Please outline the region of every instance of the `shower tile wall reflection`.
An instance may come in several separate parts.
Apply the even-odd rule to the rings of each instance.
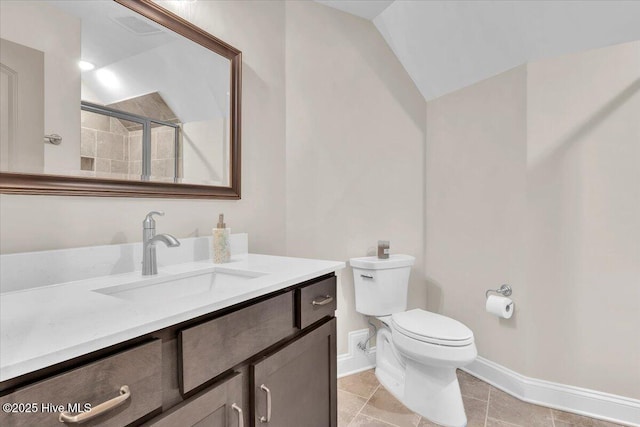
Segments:
[[[151,176],[161,178],[170,178],[180,176],[175,170],[176,156],[175,129],[167,126],[152,127],[151,134]]]
[[[110,117],[81,110],[81,166],[84,171],[94,171],[98,174],[112,174],[125,175],[129,173],[129,167],[128,132],[120,120]]]
[[[129,134],[129,169],[130,174],[138,176],[142,174],[142,130],[138,130],[132,131]]]
[[[81,111],[81,167],[83,171],[95,172],[96,176],[115,178],[125,178],[138,179],[142,173],[142,131],[139,124],[87,111]],[[156,126],[151,128],[151,176],[161,180],[172,179],[176,176],[175,132],[173,128],[165,126]]]

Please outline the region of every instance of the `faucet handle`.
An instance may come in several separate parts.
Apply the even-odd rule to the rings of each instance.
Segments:
[[[153,215],[164,216],[164,211],[150,211],[146,216],[143,222],[143,228],[155,228],[155,220],[153,219]]]

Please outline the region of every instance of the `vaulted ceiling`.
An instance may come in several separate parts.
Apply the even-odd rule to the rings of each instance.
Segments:
[[[529,61],[621,43],[640,39],[640,1],[475,1],[375,0],[315,0],[328,6],[371,20],[387,42],[416,84],[425,99],[430,100],[492,76]]]

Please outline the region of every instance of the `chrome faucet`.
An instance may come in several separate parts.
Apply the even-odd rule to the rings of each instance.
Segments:
[[[173,236],[169,234],[160,234],[156,235],[156,224],[153,215],[165,216],[163,211],[153,211],[148,213],[143,222],[143,251],[142,274],[145,275],[153,275],[157,274],[156,242],[162,242],[169,247],[176,247],[180,246],[180,242]]]

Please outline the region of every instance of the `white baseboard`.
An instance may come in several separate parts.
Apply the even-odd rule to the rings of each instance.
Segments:
[[[597,391],[526,377],[500,365],[478,356],[474,362],[462,369],[482,380],[523,401],[573,413],[629,426],[640,426],[640,400],[633,399]]]
[[[360,330],[352,331],[348,333],[348,353],[337,355],[337,368],[338,378],[360,372],[375,367],[376,355],[375,357],[376,348],[374,347],[370,348],[368,354],[358,348],[357,343],[365,341],[369,333],[369,329],[364,329]]]

